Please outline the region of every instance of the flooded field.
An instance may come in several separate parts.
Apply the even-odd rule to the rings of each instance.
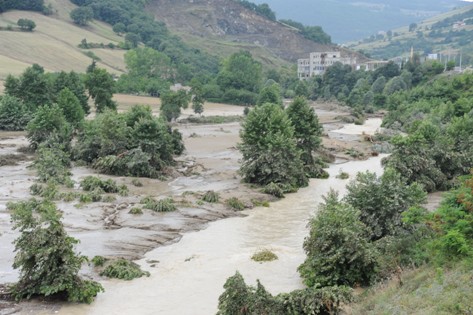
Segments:
[[[224,281],[238,269],[251,284],[260,279],[273,294],[302,287],[296,267],[305,259],[301,244],[307,233],[306,225],[310,217],[314,215],[323,195],[332,188],[342,192],[347,182],[335,177],[342,170],[354,177],[357,172],[367,170],[382,172],[380,161],[382,156],[363,161],[348,161],[344,158],[329,167],[330,180],[311,180],[310,186],[273,203],[267,208],[261,207],[238,212],[229,209],[223,204],[201,204],[195,203],[204,191],[214,190],[220,193],[222,200],[237,197],[251,208],[253,200],[273,200],[268,196],[241,183],[238,173],[240,154],[236,147],[239,140],[240,123],[220,124],[178,124],[188,150],[179,159],[178,174],[166,181],[141,178],[142,187],[133,187],[131,178],[111,177],[119,184],[126,184],[131,191],[128,197],[117,196],[115,202],[80,205],[76,202],[59,202],[58,206],[64,213],[64,223],[68,232],[81,241],[76,250],[87,256],[123,257],[137,260],[142,267],[151,273],[151,277],[125,282],[99,278],[107,290],[91,305],[73,305],[22,303],[15,310],[20,314],[42,313],[81,314],[214,314]],[[30,167],[31,161],[25,160],[16,165],[0,167],[1,182],[0,195],[0,283],[15,282],[18,274],[11,266],[14,255],[12,242],[17,235],[11,228],[6,203],[30,198],[28,189],[34,182],[35,172]],[[368,119],[364,127],[338,122],[337,117],[348,114],[336,108],[322,106],[316,110],[326,130],[325,145],[335,156],[342,155],[344,149],[353,146],[369,151],[370,143],[363,143],[363,134],[370,134],[380,127],[380,119]],[[157,213],[149,211],[137,216],[128,213],[144,196],[163,197],[172,196],[178,204],[178,211],[170,213]],[[23,133],[5,133],[0,135],[0,154],[17,154],[17,148],[28,144]],[[241,115],[243,107],[214,104],[205,108],[208,115]],[[256,250],[269,248],[279,256],[279,260],[263,264],[253,262],[250,258]],[[72,171],[77,190],[81,179],[89,175],[98,175],[90,168],[74,167]],[[87,269],[85,274],[97,279],[96,274]]]

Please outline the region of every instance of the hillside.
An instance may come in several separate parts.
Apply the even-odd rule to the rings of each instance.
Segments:
[[[386,34],[380,35],[375,35],[355,43],[349,43],[348,47],[355,50],[362,50],[368,53],[375,58],[391,58],[402,55],[407,56],[412,46],[416,52],[421,54],[445,52],[446,55],[450,50],[452,55],[461,51],[463,54],[463,63],[469,63],[473,58],[473,46],[472,42],[473,36],[473,5],[470,5],[430,18],[418,23],[417,26],[409,30],[409,26],[393,29],[391,40]],[[465,24],[460,26],[454,24],[461,21],[465,20]]]
[[[451,10],[456,7],[464,6],[466,2],[457,0],[441,1],[419,0],[366,0],[362,1],[352,0],[298,0],[294,1],[280,0],[255,0],[256,3],[268,3],[277,14],[278,19],[293,19],[308,25],[320,25],[331,35],[334,42],[339,43],[360,39],[383,30],[392,29],[428,18]]]
[[[169,29],[180,36],[184,41],[195,47],[220,56],[224,56],[240,50],[248,50],[255,56],[266,64],[274,65],[294,63],[298,58],[306,57],[310,52],[326,50],[339,49],[332,46],[322,45],[306,39],[299,34],[298,30],[278,22],[267,19],[251,11],[234,1],[224,0],[196,0],[192,1],[182,0],[152,0],[148,6],[148,10],[153,14],[157,20],[165,22]]]
[[[17,19],[24,18],[34,20],[37,26],[34,32],[0,31],[0,79],[4,79],[9,74],[18,75],[27,67],[34,63],[41,64],[47,71],[73,70],[79,72],[84,72],[86,68],[91,62],[91,58],[85,55],[86,50],[79,49],[77,45],[85,38],[89,42],[117,43],[123,39],[115,34],[108,25],[94,20],[87,28],[79,28],[69,20],[68,13],[70,9],[76,7],[66,0],[57,0],[52,1],[54,8],[59,11],[51,16],[46,16],[38,13],[23,11],[10,11],[0,15],[0,26],[16,25]],[[94,54],[100,58],[100,66],[115,74],[121,74],[126,70],[123,57],[125,50],[93,49]]]

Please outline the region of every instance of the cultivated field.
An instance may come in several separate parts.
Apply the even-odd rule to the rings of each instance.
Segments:
[[[0,26],[15,25],[19,18],[26,18],[35,21],[37,26],[34,32],[2,31],[0,35],[0,79],[4,78],[9,74],[18,75],[27,67],[34,63],[40,64],[48,71],[71,71],[84,72],[86,68],[91,62],[91,58],[85,55],[84,52],[91,51],[102,60],[98,64],[111,73],[120,74],[125,71],[124,56],[125,50],[94,49],[90,50],[83,50],[76,47],[84,38],[89,42],[109,44],[109,42],[116,43],[124,39],[114,34],[110,27],[100,22],[94,22],[89,26],[82,28],[75,25],[66,19],[60,19],[67,13],[60,11],[54,16],[47,16],[37,13],[18,11],[11,11],[0,15]],[[55,8],[62,4],[58,3]]]

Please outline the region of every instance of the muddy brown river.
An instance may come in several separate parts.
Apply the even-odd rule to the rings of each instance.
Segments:
[[[316,213],[316,209],[322,198],[331,188],[343,193],[347,180],[335,179],[340,170],[349,173],[352,178],[359,172],[368,170],[379,174],[383,171],[380,162],[383,155],[364,161],[355,161],[331,166],[328,170],[331,176],[326,180],[311,180],[309,187],[303,188],[297,193],[288,195],[282,200],[272,203],[269,208],[261,207],[246,211],[247,217],[231,218],[211,223],[207,229],[198,232],[186,234],[178,243],[158,248],[148,253],[138,263],[152,274],[149,278],[136,279],[130,282],[115,281],[104,281],[105,293],[99,295],[93,305],[69,305],[61,309],[59,314],[71,315],[88,314],[134,314],[201,315],[215,314],[217,310],[218,298],[223,291],[224,281],[238,270],[249,284],[255,284],[256,279],[260,279],[269,291],[274,294],[304,287],[296,269],[303,261],[305,256],[302,247],[303,241],[308,233],[307,224],[310,217]],[[249,258],[259,249],[270,249],[280,258],[276,261],[263,263],[254,262]],[[155,268],[150,268],[146,261],[159,261]]]
[[[327,169],[331,178],[323,180],[311,180],[310,185],[294,194],[288,194],[284,199],[271,203],[269,207],[259,207],[244,211],[242,216],[210,222],[228,216],[223,209],[181,209],[175,214],[146,214],[140,218],[132,217],[127,214],[127,209],[114,208],[116,229],[103,229],[104,205],[91,205],[78,209],[70,204],[63,203],[58,205],[64,212],[64,222],[70,233],[81,240],[78,250],[91,257],[96,254],[109,255],[120,253],[129,257],[142,246],[142,259],[136,261],[152,276],[128,281],[99,279],[106,291],[98,296],[92,305],[69,304],[40,311],[41,314],[128,314],[203,315],[216,314],[219,296],[223,291],[224,282],[238,270],[249,284],[254,285],[257,278],[274,294],[304,287],[296,269],[304,261],[303,242],[308,233],[307,224],[310,217],[316,214],[317,206],[328,191],[333,188],[343,194],[348,181],[335,178],[342,171],[348,173],[352,179],[358,173],[366,170],[382,174],[381,160],[385,154],[362,161],[353,161],[332,165]],[[222,188],[222,193],[229,195],[240,188],[238,197],[244,199],[239,181],[235,174],[239,155],[233,146],[238,138],[238,123],[214,126],[185,127],[183,131],[190,156],[205,169],[201,174],[178,178],[169,182],[157,183],[145,182],[144,191],[132,190],[132,195],[146,195],[151,184],[161,194],[179,195],[191,188],[195,191]],[[21,164],[10,168],[2,179],[1,192],[0,224],[1,252],[9,254],[0,256],[0,279],[4,282],[14,281],[17,275],[11,268],[14,233],[9,230],[9,214],[5,212],[4,202],[28,198],[27,188],[32,184],[35,175]],[[330,131],[330,136],[340,138],[372,134],[380,127],[381,119],[368,119],[364,126],[347,125]],[[259,249],[270,249],[280,258],[276,261],[263,263],[251,261],[251,256]],[[92,172],[84,168],[74,168],[73,177],[76,181]],[[164,246],[167,237],[177,237],[174,243]],[[126,204],[137,202],[139,198],[129,197]],[[32,314],[31,309],[26,308],[18,314]],[[206,218],[216,213],[222,216],[213,218]],[[115,178],[123,183],[129,179]]]

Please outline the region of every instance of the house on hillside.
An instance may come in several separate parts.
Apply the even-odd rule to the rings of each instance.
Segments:
[[[313,76],[320,75],[324,74],[327,68],[331,66],[337,62],[354,67],[356,66],[356,58],[350,57],[342,57],[340,51],[334,51],[330,52],[314,52],[310,54],[308,59],[298,59],[298,76],[300,80],[304,80],[308,79]]]

